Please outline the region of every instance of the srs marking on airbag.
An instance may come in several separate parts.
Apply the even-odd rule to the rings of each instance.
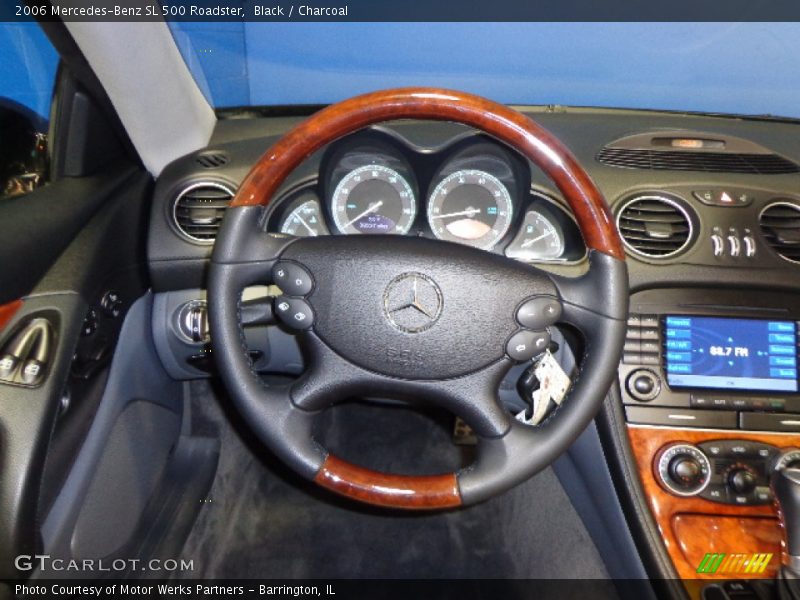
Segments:
[[[385,352],[386,360],[391,363],[404,366],[411,367],[422,365],[424,362],[424,356],[422,352],[411,350],[404,350],[388,347]]]

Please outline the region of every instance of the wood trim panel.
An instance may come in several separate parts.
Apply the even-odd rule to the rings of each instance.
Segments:
[[[344,496],[378,506],[405,509],[431,509],[456,507],[462,504],[455,473],[426,476],[408,476],[383,473],[360,467],[329,454],[313,481],[323,487]]]
[[[325,145],[343,136],[373,124],[398,119],[422,119],[457,122],[482,130],[519,151],[543,170],[554,182],[570,205],[588,247],[621,260],[625,259],[623,247],[607,203],[599,190],[571,152],[555,137],[528,117],[513,109],[475,95],[435,88],[401,88],[362,95],[330,106],[313,115],[290,131],[262,155],[242,184],[230,206],[267,205],[281,184],[302,161]]]
[[[23,300],[16,300],[6,304],[0,305],[0,330],[2,330],[5,326],[13,317],[23,304]]]
[[[679,430],[641,426],[628,426],[628,435],[639,472],[643,489],[668,553],[680,577],[684,579],[731,579],[730,574],[699,574],[695,571],[706,552],[775,553],[770,565],[764,574],[739,574],[737,578],[772,578],[780,563],[782,531],[775,505],[743,506],[720,504],[696,497],[682,498],[669,493],[659,484],[655,474],[655,459],[664,446],[675,443],[699,444],[707,441],[733,439],[765,443],[781,448],[800,447],[800,435],[794,435],[721,431],[701,431]]]
[[[696,566],[700,564],[706,553],[720,551],[729,554],[751,555],[756,552],[774,554],[761,577],[774,578],[780,564],[782,535],[779,521],[773,518],[761,517],[714,516],[687,514],[679,514],[672,518],[672,529],[679,545],[680,551],[686,563]],[[719,578],[731,578],[731,574],[725,575],[720,574]]]

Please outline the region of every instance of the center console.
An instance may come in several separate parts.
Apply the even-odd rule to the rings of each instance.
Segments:
[[[657,306],[659,312],[630,314],[620,377],[627,421],[633,423],[667,426],[789,432],[800,432],[800,395],[798,391],[798,322],[800,306],[774,310],[680,304]],[[729,316],[733,310],[746,313],[747,317]]]
[[[769,482],[775,467],[781,465],[800,466],[800,390],[798,383],[800,296],[791,294],[728,290],[665,289],[640,292],[632,297],[625,349],[619,372],[620,389],[631,447],[646,497],[677,572],[684,579],[773,578],[781,561],[781,531]],[[709,552],[769,557],[757,570],[704,572],[700,564]]]

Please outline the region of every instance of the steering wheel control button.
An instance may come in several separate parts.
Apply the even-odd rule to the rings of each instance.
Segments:
[[[557,299],[550,297],[543,296],[528,300],[521,305],[517,311],[516,317],[519,324],[526,328],[534,330],[540,330],[547,326],[555,324],[561,316],[562,312],[562,305]]]
[[[287,297],[286,295],[275,298],[274,311],[280,321],[289,328],[297,330],[305,330],[310,328],[313,324],[313,313],[309,304],[302,299]]]
[[[284,294],[291,296],[304,296],[311,292],[313,286],[313,282],[310,274],[302,267],[294,263],[286,262],[278,262],[273,268],[272,274],[274,283],[282,290]]]
[[[657,466],[657,471],[660,482],[669,492],[679,496],[693,496],[702,492],[711,481],[712,469],[708,458],[699,448],[688,444],[676,444],[666,449],[660,456]]]
[[[508,355],[514,360],[520,362],[524,362],[529,360],[545,351],[549,346],[551,341],[550,334],[546,331],[539,331],[521,330],[516,333],[508,340],[506,350]]]

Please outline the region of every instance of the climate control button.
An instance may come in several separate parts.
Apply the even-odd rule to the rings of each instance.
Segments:
[[[755,474],[745,467],[735,468],[730,471],[727,478],[729,487],[736,494],[748,494],[756,488],[757,482]]]
[[[661,455],[658,461],[657,471],[661,484],[670,492],[679,496],[693,496],[702,492],[709,484],[711,477],[711,467],[708,459],[702,451],[693,445],[685,444],[677,444],[667,448]]]

